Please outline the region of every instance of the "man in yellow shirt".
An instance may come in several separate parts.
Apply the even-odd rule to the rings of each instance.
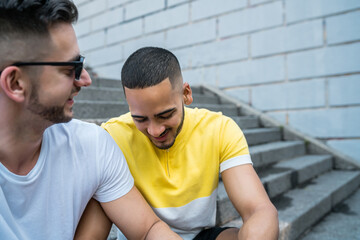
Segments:
[[[122,70],[122,82],[130,112],[119,117],[111,119],[101,126],[110,133],[124,154],[137,187],[159,217],[184,239],[278,239],[278,223],[277,212],[268,197],[253,167],[247,144],[243,133],[233,120],[221,114],[204,109],[192,109],[183,106],[192,103],[192,92],[188,83],[183,83],[180,67],[177,59],[172,53],[164,49],[152,47],[146,47],[138,50],[127,59]],[[230,199],[241,216],[244,223],[240,230],[236,228],[225,228],[215,227],[217,189],[220,171],[224,184]]]

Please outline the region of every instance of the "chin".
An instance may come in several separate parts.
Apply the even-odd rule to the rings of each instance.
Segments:
[[[173,142],[169,143],[164,143],[160,145],[156,144],[153,142],[153,143],[157,148],[165,150],[166,149],[167,149],[171,148],[174,144],[175,140]]]

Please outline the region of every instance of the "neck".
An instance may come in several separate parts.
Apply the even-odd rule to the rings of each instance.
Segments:
[[[24,118],[24,116],[15,115],[10,111],[1,111],[6,113],[0,117],[0,162],[10,171],[15,174],[21,175],[25,175],[29,173],[35,165],[38,159],[40,153],[43,134],[46,128],[52,124],[44,123],[38,119]],[[3,110],[0,106],[0,111]]]

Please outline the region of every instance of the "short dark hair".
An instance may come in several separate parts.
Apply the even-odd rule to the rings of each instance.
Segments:
[[[7,61],[17,60],[18,61],[23,59],[15,59],[16,57],[14,51],[10,54],[6,54],[9,48],[15,50],[15,48],[20,56],[20,51],[31,51],[26,48],[32,48],[27,44],[31,41],[36,41],[39,39],[49,37],[49,28],[53,25],[59,23],[67,23],[71,24],[76,22],[78,18],[78,11],[74,3],[70,0],[0,0],[0,68]],[[36,55],[36,53],[32,53],[31,55]],[[8,57],[4,59],[4,55]]]
[[[180,82],[182,84],[182,79],[180,66],[178,60],[174,54],[167,50],[162,48],[154,47],[145,47],[139,49],[132,54],[130,56],[126,61],[122,69],[121,75],[121,79],[123,87],[132,89],[139,88],[144,88],[156,85],[158,84],[167,78],[169,79],[173,88]]]

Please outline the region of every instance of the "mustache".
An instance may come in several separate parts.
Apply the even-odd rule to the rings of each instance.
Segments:
[[[158,136],[160,137],[164,136],[167,132],[169,129],[165,129],[164,132],[163,132]]]
[[[78,92],[80,92],[81,88],[82,87],[74,86],[76,87],[72,89],[71,94]]]

